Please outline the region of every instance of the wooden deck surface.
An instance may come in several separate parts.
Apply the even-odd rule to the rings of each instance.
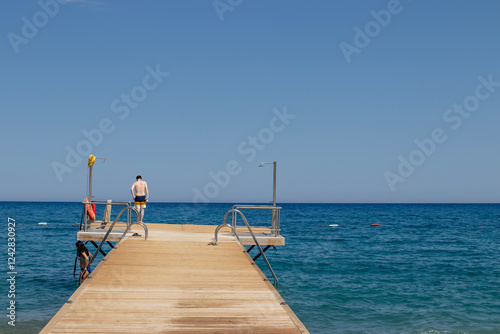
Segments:
[[[146,242],[143,237],[128,237],[113,249],[91,274],[92,278],[85,281],[40,333],[284,333],[309,333],[270,283],[242,247],[229,237],[225,237],[215,246],[209,244],[213,239],[214,226],[147,224],[150,236]],[[140,226],[135,226],[133,231],[145,235]]]
[[[261,246],[270,245],[277,246],[281,246],[285,245],[285,239],[282,235],[272,236],[270,228],[266,227],[252,227],[253,232],[258,241]],[[77,239],[84,241],[101,241],[111,224],[107,224],[102,228],[97,228],[102,226],[100,222],[93,222],[87,232],[81,231],[77,232]],[[254,245],[255,243],[246,226],[238,226],[236,229],[243,245]],[[120,240],[126,228],[126,223],[117,224],[109,235],[107,240],[111,242],[115,242]],[[219,237],[223,240],[233,239],[230,229],[222,229],[219,234]],[[215,228],[210,227],[210,232],[212,236]],[[128,234],[131,235],[132,231]]]

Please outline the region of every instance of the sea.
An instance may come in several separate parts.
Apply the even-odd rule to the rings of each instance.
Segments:
[[[346,333],[408,333],[431,334],[500,333],[500,204],[278,204],[281,208],[281,233],[286,239],[286,245],[267,250],[266,254],[279,280],[278,291],[309,331],[314,334]],[[81,203],[0,202],[0,333],[38,333],[79,287],[74,273],[76,236],[82,213]],[[170,224],[221,224],[224,215],[235,203],[198,204],[182,203],[148,203],[144,220],[149,223]],[[270,225],[270,213],[258,210],[244,211],[251,225],[266,226]],[[257,263],[264,272],[268,273],[264,261],[258,258]],[[96,249],[88,243],[88,249],[92,252]]]

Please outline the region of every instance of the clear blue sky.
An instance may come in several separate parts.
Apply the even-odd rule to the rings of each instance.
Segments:
[[[395,1],[296,1],[230,0],[210,1],[69,1],[2,1],[1,46],[1,163],[0,200],[80,201],[85,195],[88,149],[96,156],[109,158],[106,163],[96,162],[94,190],[95,199],[131,200],[130,186],[138,173],[149,183],[152,201],[192,202],[197,189],[210,202],[265,202],[272,199],[272,165],[257,169],[258,162],[278,161],[277,202],[498,202],[500,198],[500,19],[500,2],[407,0]],[[83,132],[91,133],[92,142]]]

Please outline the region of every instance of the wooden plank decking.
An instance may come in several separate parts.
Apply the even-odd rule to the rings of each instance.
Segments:
[[[260,245],[263,246],[267,245],[280,246],[285,245],[285,239],[282,235],[272,236],[270,228],[266,227],[252,227],[252,230]],[[100,221],[92,223],[88,231],[79,231],[77,234],[77,239],[85,241],[101,241],[111,224],[109,224],[102,226]],[[123,222],[116,225],[109,235],[107,240],[111,242],[119,241],[123,234],[126,228],[126,223]],[[243,245],[254,245],[255,243],[246,226],[241,226],[236,229]],[[228,240],[226,239],[234,240],[230,229],[222,229],[219,234],[220,240]],[[213,234],[215,227],[210,229],[211,233]],[[208,230],[204,232],[208,234]]]
[[[92,273],[92,279],[87,279],[40,333],[258,333],[309,333],[304,326],[270,283],[244,250],[232,237],[226,236],[216,246],[208,245],[213,239],[214,226],[148,224],[149,238],[146,242],[143,237],[128,237],[113,249]],[[144,235],[141,226],[134,226],[134,231]]]

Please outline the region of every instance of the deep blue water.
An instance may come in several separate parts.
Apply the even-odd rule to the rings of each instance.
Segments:
[[[286,239],[286,246],[266,253],[280,281],[280,293],[311,333],[457,333],[500,333],[500,204],[283,204],[281,220],[282,233]],[[77,288],[77,279],[73,277],[74,257],[74,246],[82,209],[79,203],[0,202],[0,311],[0,333],[38,333]],[[232,204],[202,204],[149,203],[144,221],[159,223],[220,224],[225,212],[231,208]],[[9,305],[7,274],[9,270],[7,260],[8,217],[16,220],[16,297],[16,327],[8,326],[7,309]],[[270,213],[256,212],[247,216],[252,225],[269,225]],[[263,261],[258,259],[259,266],[266,272]]]

